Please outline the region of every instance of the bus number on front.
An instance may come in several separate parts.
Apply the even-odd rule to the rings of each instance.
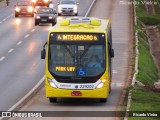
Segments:
[[[94,85],[80,85],[80,88],[94,88]]]

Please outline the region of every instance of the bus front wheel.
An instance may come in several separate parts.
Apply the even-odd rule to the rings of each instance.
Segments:
[[[106,103],[107,102],[107,98],[100,98],[100,103]]]
[[[49,98],[50,103],[53,103],[57,102],[57,98]]]

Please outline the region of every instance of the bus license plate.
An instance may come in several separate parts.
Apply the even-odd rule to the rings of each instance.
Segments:
[[[82,93],[79,91],[73,91],[71,94],[71,96],[82,96]]]

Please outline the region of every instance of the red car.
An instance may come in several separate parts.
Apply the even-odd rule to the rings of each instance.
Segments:
[[[49,7],[50,1],[51,0],[32,0],[32,4],[35,6],[33,7],[38,6],[45,6]]]
[[[20,15],[32,15],[30,16],[34,17],[34,7],[33,7],[31,2],[27,1],[21,1],[17,2],[17,4],[15,6],[15,17],[18,17]]]

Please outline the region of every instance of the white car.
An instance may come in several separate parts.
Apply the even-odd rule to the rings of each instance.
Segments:
[[[61,0],[59,4],[58,2],[58,15],[73,15],[77,16],[78,14],[78,2],[77,4],[75,0]]]

